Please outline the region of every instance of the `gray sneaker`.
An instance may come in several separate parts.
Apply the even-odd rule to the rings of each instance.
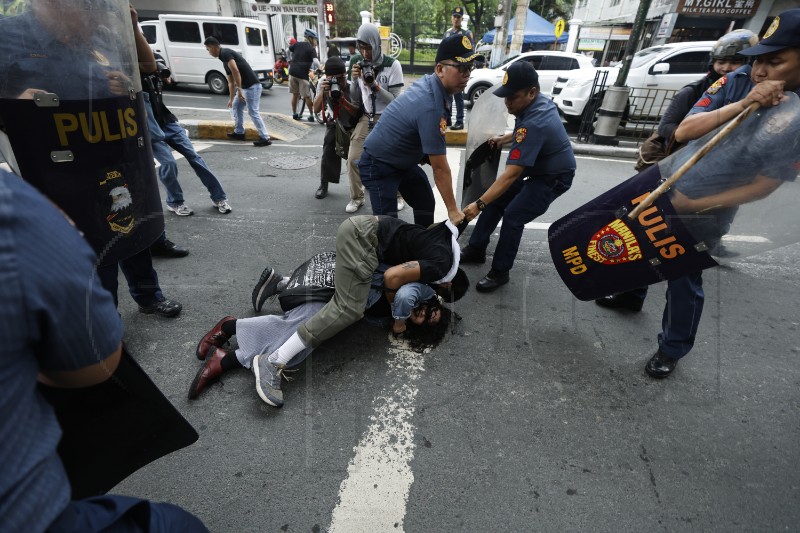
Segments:
[[[252,365],[256,381],[256,390],[261,399],[271,406],[280,407],[283,405],[283,394],[281,388],[281,378],[286,365],[278,364],[269,361],[269,354],[259,354],[254,359]]]
[[[282,280],[278,273],[272,267],[266,267],[262,273],[251,294],[252,302],[255,311],[260,312],[266,300],[279,292],[278,288],[279,284]]]

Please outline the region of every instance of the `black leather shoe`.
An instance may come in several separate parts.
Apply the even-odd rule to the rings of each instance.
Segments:
[[[509,282],[509,272],[500,273],[493,270],[491,270],[488,274],[477,283],[476,288],[479,292],[491,292],[503,285]]]
[[[315,198],[320,199],[322,199],[326,197],[328,193],[328,186],[327,182],[322,182],[317,190],[315,194]]]
[[[139,306],[139,312],[146,314],[155,314],[167,318],[172,318],[177,316],[182,311],[182,306],[180,303],[165,298],[148,306]]]
[[[244,133],[240,134],[233,132],[235,133],[228,133],[226,134],[229,139],[234,140],[244,141],[245,139],[245,135]]]
[[[190,251],[179,248],[176,244],[166,238],[164,241],[157,242],[150,246],[151,255],[155,257],[176,258],[186,257]]]
[[[486,259],[486,255],[485,251],[478,250],[477,248],[467,245],[461,250],[460,263],[463,264],[472,263],[477,264],[481,264],[485,263]]]
[[[602,307],[627,310],[637,312],[641,310],[643,305],[643,300],[630,293],[619,293],[619,294],[608,296],[595,300],[596,304]]]
[[[463,122],[459,121],[458,121],[449,129],[454,130],[462,130],[464,127]]]
[[[270,139],[260,138],[259,139],[253,142],[253,145],[257,147],[261,147],[268,146],[272,145],[272,141]]]
[[[657,379],[663,379],[670,375],[677,365],[679,359],[672,358],[664,354],[658,350],[647,363],[645,367],[645,372],[651,377]]]
[[[301,120],[301,115],[295,113],[295,114],[292,115],[292,118],[295,120]]]

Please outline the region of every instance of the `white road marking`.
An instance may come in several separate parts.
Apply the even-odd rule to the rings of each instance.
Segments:
[[[210,96],[205,96],[187,95],[181,94],[167,93],[166,96],[180,98],[185,98],[206,99],[212,99],[212,97]]]
[[[416,409],[415,402],[418,391],[417,381],[424,370],[424,354],[413,351],[404,340],[395,338],[389,333],[390,354],[388,375],[392,383],[373,400],[374,412],[371,417],[372,423],[355,448],[355,455],[348,466],[347,476],[340,485],[339,501],[333,512],[329,531],[350,533],[401,532],[414,476],[410,466],[415,450],[413,418]]]
[[[760,236],[744,235],[724,235],[721,239],[725,242],[753,243],[762,244],[767,243],[771,243],[772,241],[765,237]]]

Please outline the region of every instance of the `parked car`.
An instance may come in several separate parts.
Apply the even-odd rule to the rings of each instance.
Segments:
[[[228,82],[221,61],[209,55],[203,43],[205,39],[210,36],[217,38],[222,46],[239,52],[253,69],[264,88],[269,89],[273,84],[273,70],[275,61],[274,48],[269,38],[269,25],[259,20],[229,17],[166,14],[159,16],[158,20],[144,21],[140,23],[144,35],[154,52],[163,56],[172,74],[172,78],[175,83],[186,83],[207,84],[214,94],[228,94]]]
[[[699,79],[707,73],[710,59],[710,51],[714,41],[672,43],[644,49],[634,55],[626,83],[632,89],[626,116],[634,118],[658,119],[669,104],[671,94],[667,90],[678,90],[690,83]],[[580,122],[583,118],[592,119],[583,115],[594,111],[595,107],[588,103],[601,101],[605,93],[604,86],[613,84],[616,80],[622,64],[612,67],[602,67],[593,72],[582,70],[577,70],[558,77],[555,81],[550,94],[563,117],[569,122]],[[608,72],[605,85],[594,88],[596,72]]]
[[[491,69],[487,68],[477,69],[472,72],[464,91],[469,104],[473,104],[483,92],[502,80],[507,68],[516,61],[529,61],[538,72],[541,93],[549,94],[553,84],[558,76],[567,76],[574,70],[584,70],[593,74],[595,70],[589,58],[580,54],[551,51],[531,51],[507,59],[500,67]]]

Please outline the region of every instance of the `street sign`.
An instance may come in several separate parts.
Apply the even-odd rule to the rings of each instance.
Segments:
[[[558,19],[556,23],[555,24],[555,39],[559,39],[563,32],[565,27],[565,23],[564,19]]]
[[[317,5],[300,5],[278,4],[262,4],[252,4],[252,10],[270,15],[307,15],[314,16],[318,15],[318,9]]]
[[[325,20],[328,24],[335,24],[335,11],[334,4],[331,0],[323,3],[323,5]]]

